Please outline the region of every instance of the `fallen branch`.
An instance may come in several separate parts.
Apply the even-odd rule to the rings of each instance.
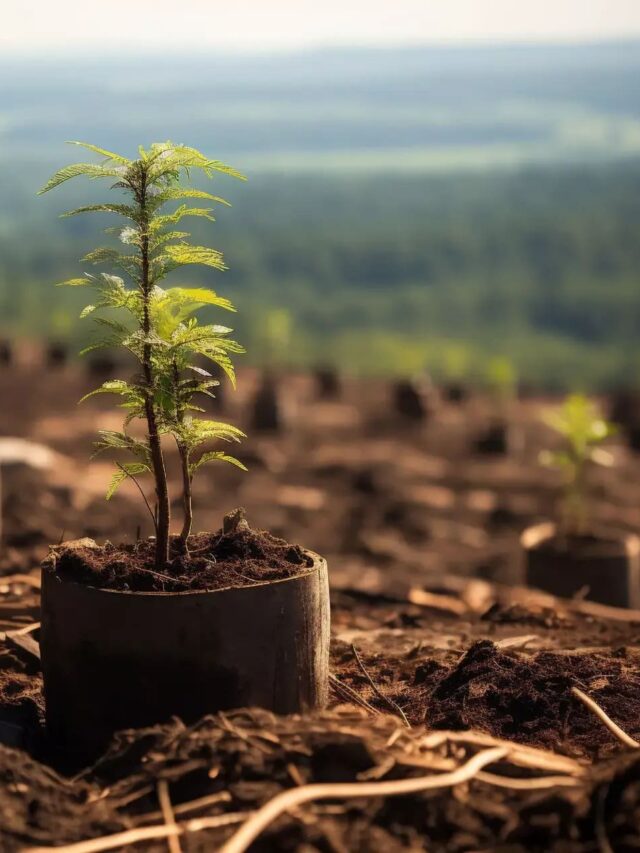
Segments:
[[[413,605],[450,612],[457,616],[463,616],[469,613],[469,608],[465,602],[453,596],[433,593],[427,591],[420,588],[411,588],[408,593],[407,600]]]
[[[205,808],[209,806],[223,802],[230,802],[231,796],[227,791],[217,793],[204,796],[184,803],[178,804],[173,806],[173,812],[175,816],[186,814]],[[143,814],[139,819],[145,823],[152,823],[163,818],[161,810]],[[122,806],[119,801],[117,807]]]
[[[630,736],[612,720],[600,706],[591,698],[577,687],[572,687],[571,692],[575,696],[590,710],[597,716],[617,739],[626,746],[635,749],[640,749],[640,744]]]
[[[481,769],[505,756],[507,752],[506,748],[499,747],[486,750],[477,754],[467,762],[450,773],[434,774],[424,777],[382,782],[312,784],[287,790],[279,794],[254,813],[238,831],[220,848],[219,853],[244,853],[261,832],[282,814],[307,802],[330,799],[346,799],[368,797],[389,797],[421,792],[427,790],[453,786],[472,779]]]
[[[412,728],[405,714],[398,704],[389,697],[387,697],[375,683],[365,666],[354,644],[351,644],[351,649],[357,663],[364,676],[376,695],[393,713],[398,715],[401,719],[406,728]]]

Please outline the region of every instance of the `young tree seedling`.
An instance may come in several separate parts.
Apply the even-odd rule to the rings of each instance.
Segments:
[[[598,406],[583,395],[575,394],[568,396],[560,408],[543,413],[543,421],[563,438],[563,447],[557,451],[545,450],[540,455],[541,463],[561,472],[564,481],[561,502],[562,531],[567,535],[583,535],[588,531],[589,515],[588,509],[589,473],[593,465],[610,466],[613,462],[613,456],[599,445],[615,432],[615,427],[604,419]]]
[[[212,396],[218,381],[196,363],[203,356],[218,365],[235,385],[235,374],[230,355],[244,350],[228,336],[232,330],[222,325],[200,324],[194,313],[207,305],[234,312],[231,302],[206,288],[164,287],[159,285],[171,271],[193,263],[224,271],[224,258],[218,250],[188,243],[189,233],[175,228],[186,216],[213,220],[211,207],[191,207],[184,199],[197,199],[227,206],[226,200],[182,183],[195,170],[210,179],[217,173],[244,180],[236,170],[184,145],[153,143],[147,151],[141,147],[135,160],[85,143],[75,142],[101,157],[100,163],[80,163],[60,169],[39,192],[45,193],[74,178],[106,179],[122,196],[118,201],[83,206],[63,216],[94,212],[114,214],[125,219],[127,224],[106,231],[117,236],[125,248],[101,247],[91,252],[82,260],[89,264],[106,264],[125,274],[126,279],[113,273],[87,274],[61,283],[68,286],[92,286],[98,294],[96,300],[82,310],[81,317],[93,316],[102,336],[82,352],[117,347],[129,352],[139,364],[139,373],[130,380],[110,379],[86,396],[108,392],[119,395],[126,413],[122,431],[101,430],[95,452],[124,451],[134,458],[131,462],[119,462],[106,496],[110,498],[125,479],[151,473],[155,482],[156,506],[152,513],[156,534],[155,568],[162,569],[169,560],[170,500],[161,436],[173,436],[181,459],[184,522],[178,545],[186,552],[192,521],[192,479],[200,465],[221,460],[245,468],[237,459],[223,452],[201,449],[209,440],[238,441],[244,436],[235,426],[192,416],[203,410],[193,402],[197,394]],[[127,427],[136,418],[146,423],[146,435],[142,439],[129,434]],[[167,211],[165,205],[178,202],[175,209]]]
[[[517,388],[517,375],[513,363],[507,358],[503,356],[495,356],[489,360],[486,369],[486,379],[490,395],[495,402],[496,408],[504,414],[515,396]]]

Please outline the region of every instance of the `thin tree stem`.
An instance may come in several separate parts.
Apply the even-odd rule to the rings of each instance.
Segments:
[[[192,479],[189,467],[189,461],[187,452],[185,448],[179,445],[182,469],[183,485],[184,521],[180,537],[180,541],[183,549],[186,553],[188,549],[188,538],[191,533],[193,521],[192,494]]]
[[[157,569],[163,568],[169,560],[170,507],[166,472],[153,396],[153,373],[151,343],[144,343],[142,365],[146,388],[145,399],[145,412],[148,428],[149,444],[154,474],[157,499],[157,519],[155,564]],[[146,174],[141,175],[141,184],[139,200],[141,211],[140,231],[141,235],[140,255],[141,259],[141,284],[143,300],[143,332],[146,338],[151,332],[150,307],[150,297],[151,287],[149,261],[149,249],[148,218],[146,210]]]
[[[141,486],[136,477],[129,473],[121,463],[116,462],[117,467],[119,467],[128,478],[131,479],[138,489],[142,497],[150,516],[157,536],[157,521],[155,515]]]
[[[180,456],[183,484],[183,496],[184,518],[183,527],[179,539],[182,552],[188,555],[188,539],[191,532],[193,520],[192,495],[192,476],[189,463],[189,449],[176,435],[176,442]],[[176,422],[181,426],[184,421],[184,406],[181,399],[180,390],[180,373],[177,361],[173,359],[173,379],[175,403],[175,412]]]

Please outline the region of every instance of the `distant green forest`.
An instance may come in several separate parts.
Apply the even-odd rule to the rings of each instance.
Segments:
[[[192,145],[249,173],[248,184],[219,180],[217,190],[232,199],[233,209],[222,208],[203,240],[225,251],[229,272],[192,275],[230,297],[238,305],[237,332],[249,350],[246,361],[278,360],[292,365],[337,363],[350,372],[407,374],[426,369],[438,375],[463,372],[481,379],[486,361],[496,354],[512,357],[522,378],[546,387],[603,387],[640,380],[640,43],[634,41],[586,45],[542,45],[491,47],[424,47],[392,50],[346,49],[267,57],[180,56],[55,59],[0,57],[0,335],[72,338],[78,345],[88,326],[76,321],[80,295],[52,285],[81,271],[77,260],[96,243],[98,228],[115,224],[102,217],[59,220],[60,211],[102,198],[107,189],[91,182],[70,184],[53,198],[34,196],[50,173],[78,155],[62,141],[79,138],[131,156],[137,144],[170,139]]]
[[[221,208],[206,240],[224,250],[230,270],[198,276],[238,304],[238,334],[246,341],[254,361],[265,357],[264,320],[274,308],[288,310],[292,319],[291,342],[275,355],[291,363],[339,362],[350,371],[406,373],[426,368],[438,373],[459,369],[479,373],[481,359],[496,354],[510,355],[524,378],[552,387],[568,384],[603,386],[640,374],[640,161],[608,166],[558,167],[455,176],[403,175],[345,177],[259,176],[242,185],[218,183],[218,191],[232,198],[233,209]],[[57,214],[106,190],[88,183],[83,195],[69,185],[65,198],[36,199],[30,171],[23,169],[9,178],[13,185],[9,197],[20,201],[9,210],[0,205],[0,306],[3,334],[66,337],[87,327],[74,320],[82,295],[52,287],[52,283],[79,272],[78,257],[96,243],[97,228],[114,223],[104,216],[59,220]]]

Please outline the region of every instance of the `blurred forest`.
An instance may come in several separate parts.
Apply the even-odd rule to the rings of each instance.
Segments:
[[[36,199],[35,192],[53,169],[84,157],[61,143],[75,137],[132,155],[136,143],[171,139],[192,144],[250,174],[248,184],[220,180],[215,190],[232,201],[234,209],[218,208],[217,222],[199,236],[225,253],[230,270],[197,276],[238,304],[237,330],[253,361],[278,360],[294,365],[338,362],[351,372],[410,373],[426,368],[438,375],[481,375],[483,359],[508,354],[524,379],[550,389],[568,386],[597,387],[634,383],[640,372],[640,239],[640,50],[633,43],[600,46],[335,51],[287,57],[129,61],[0,59],[0,334],[9,337],[81,338],[87,326],[77,323],[77,295],[51,285],[80,271],[77,259],[100,242],[99,228],[115,223],[98,216],[59,221],[57,214],[89,200],[104,200],[107,186],[74,182],[54,198]],[[279,345],[264,339],[263,328],[279,328]]]

